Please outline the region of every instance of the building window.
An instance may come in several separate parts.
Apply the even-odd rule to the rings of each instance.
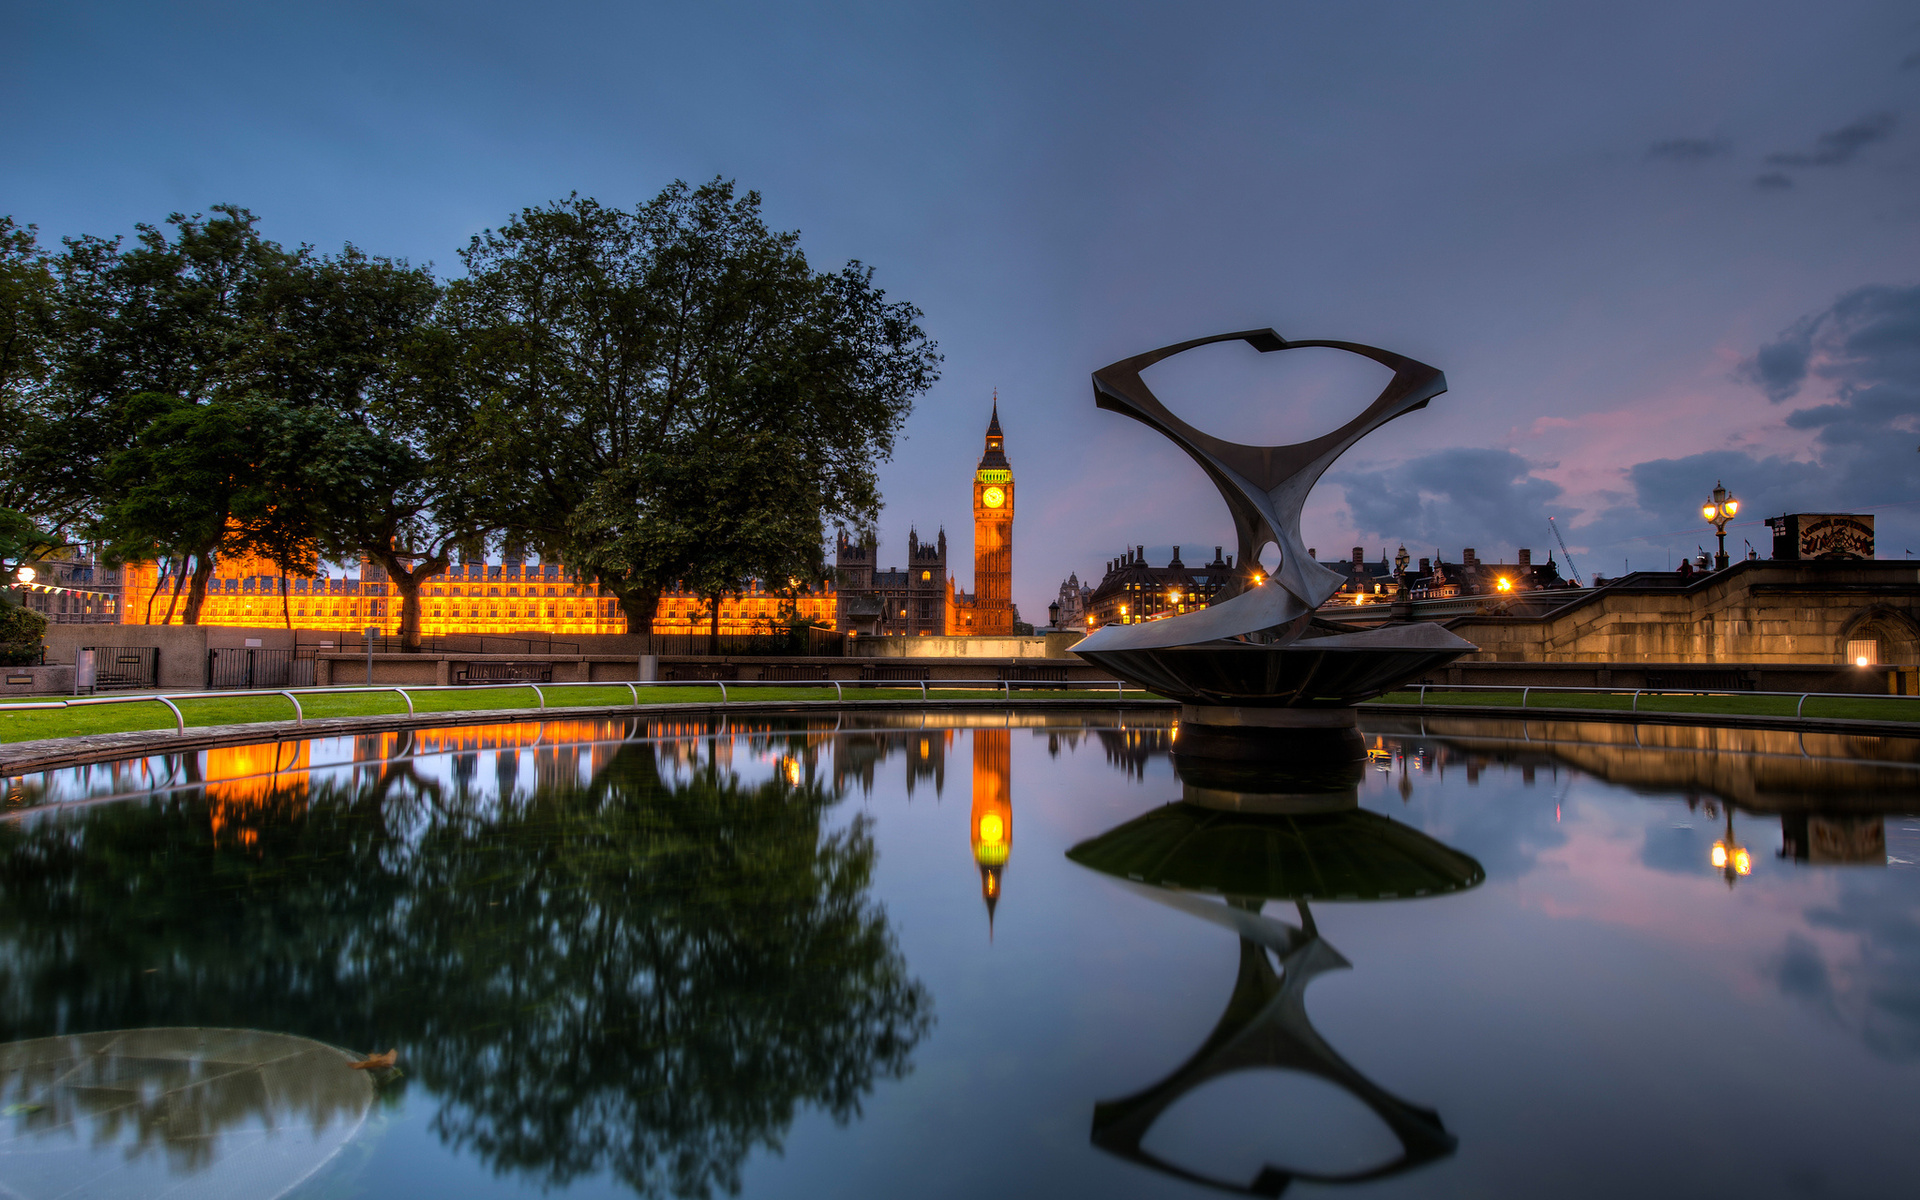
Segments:
[[[1878,661],[1878,642],[1874,638],[1865,640],[1850,640],[1847,644],[1847,661],[1857,666],[1869,666],[1876,665]]]

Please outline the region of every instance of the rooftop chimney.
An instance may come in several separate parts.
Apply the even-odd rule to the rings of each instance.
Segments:
[[[1428,558],[1423,557],[1418,560],[1418,574],[1423,576],[1431,574],[1430,561]]]
[[[1523,548],[1518,551],[1518,565],[1524,567],[1531,566],[1531,554],[1530,549]]]
[[[1463,550],[1463,565],[1477,565],[1478,561],[1475,549],[1470,547]]]
[[[1351,557],[1352,564],[1357,567],[1363,565],[1364,561],[1364,552],[1363,547],[1356,546],[1352,548]]]

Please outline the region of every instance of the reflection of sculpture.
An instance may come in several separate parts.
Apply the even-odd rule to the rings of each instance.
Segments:
[[[1010,798],[1010,767],[1011,735],[1008,729],[978,729],[973,732],[973,795],[969,825],[973,856],[981,876],[982,893],[987,909],[991,936],[994,913],[1000,897],[1002,875],[1010,854],[1012,831],[1012,810]]]
[[[1253,1194],[1277,1195],[1296,1177],[1325,1183],[1354,1182],[1393,1174],[1450,1154],[1457,1143],[1433,1111],[1397,1098],[1356,1071],[1313,1030],[1303,1002],[1306,986],[1322,972],[1351,965],[1320,937],[1308,906],[1309,899],[1384,900],[1439,895],[1476,886],[1485,876],[1477,862],[1412,829],[1347,803],[1353,781],[1319,777],[1266,780],[1258,792],[1223,788],[1218,774],[1199,786],[1208,808],[1192,802],[1171,804],[1070,849],[1068,858],[1113,877],[1149,898],[1233,931],[1240,941],[1240,967],[1234,990],[1212,1034],[1188,1060],[1159,1082],[1128,1097],[1095,1105],[1092,1141],[1111,1153],[1190,1181]],[[1142,1146],[1155,1121],[1184,1096],[1214,1078],[1255,1068],[1293,1070],[1314,1075],[1347,1091],[1377,1115],[1403,1149],[1397,1158],[1349,1173],[1329,1174],[1269,1165],[1247,1184],[1235,1183],[1166,1161]],[[1299,915],[1298,927],[1260,914],[1268,900],[1292,900]],[[1180,763],[1182,777],[1190,776],[1191,762]]]
[[[88,1194],[153,1195],[177,1191],[183,1175],[197,1194],[280,1196],[316,1171],[359,1130],[375,1095],[368,1073],[347,1070],[348,1054],[305,1038],[242,1029],[160,1028],[51,1037],[0,1045],[0,1193],[13,1196]]]
[[[301,816],[264,824],[245,847],[211,833],[208,798],[182,789],[149,802],[97,805],[0,823],[0,961],[7,962],[8,1003],[0,1005],[0,1038],[39,1037],[58,1029],[197,1022],[282,1028],[338,1045],[399,1047],[409,1074],[438,1102],[434,1131],[490,1166],[552,1186],[605,1172],[646,1196],[737,1190],[743,1165],[757,1148],[777,1146],[802,1108],[848,1120],[877,1081],[902,1075],[930,1021],[930,999],[903,961],[882,909],[868,895],[876,854],[865,820],[826,821],[837,795],[807,777],[745,782],[706,757],[663,779],[659,759],[684,743],[624,745],[586,772],[545,772],[540,791],[491,792],[509,773],[481,762],[463,777],[390,759],[346,786],[319,779],[303,784]]]
[[[1351,704],[1471,650],[1472,645],[1432,623],[1403,624],[1359,631],[1313,618],[1314,610],[1338,588],[1340,577],[1308,556],[1298,529],[1303,501],[1325,470],[1361,437],[1394,418],[1419,408],[1447,389],[1441,371],[1375,347],[1336,341],[1286,341],[1269,329],[1220,335],[1173,345],[1110,365],[1093,374],[1097,405],[1138,419],[1176,443],[1206,471],[1227,504],[1236,526],[1242,575],[1225,596],[1200,611],[1135,624],[1105,626],[1076,645],[1074,652],[1140,685],[1184,701],[1183,726],[1205,726],[1216,736],[1220,753],[1235,740],[1231,729],[1352,729]],[[1306,347],[1338,348],[1379,362],[1395,374],[1371,406],[1345,426],[1321,437],[1287,446],[1264,447],[1235,444],[1203,433],[1175,417],[1141,379],[1142,370],[1199,345],[1241,340],[1264,352]],[[1270,544],[1280,557],[1270,579],[1257,571],[1258,556]]]

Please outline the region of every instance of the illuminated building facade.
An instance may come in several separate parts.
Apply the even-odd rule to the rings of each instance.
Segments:
[[[510,561],[458,563],[424,582],[420,591],[422,635],[539,633],[552,635],[627,633],[627,623],[611,594],[558,565]],[[264,627],[333,631],[376,629],[389,636],[399,633],[402,597],[381,566],[363,560],[359,576],[308,578],[283,576],[269,562],[238,557],[220,561],[209,583],[199,623],[207,626]],[[790,597],[753,582],[742,595],[721,600],[720,631],[724,634],[762,633],[785,628],[789,609],[802,620],[832,628],[835,616],[835,594],[831,584]],[[187,583],[149,563],[135,563],[123,569],[125,597],[120,618],[123,624],[182,624]],[[652,633],[702,633],[710,629],[708,599],[672,590],[660,597]]]
[[[1011,842],[1010,758],[1011,731],[1004,729],[976,729],[972,731],[973,754],[972,802],[969,827],[972,853],[981,878],[982,895],[986,905],[991,937],[994,915],[1002,888],[1002,875],[1010,854]]]
[[[1121,558],[1109,562],[1104,576],[1085,601],[1086,629],[1090,630],[1113,624],[1132,624],[1204,609],[1225,589],[1234,574],[1231,556],[1222,557],[1222,547],[1216,546],[1213,562],[1190,568],[1180,559],[1180,547],[1175,546],[1169,563],[1161,568],[1147,563],[1143,545]]]

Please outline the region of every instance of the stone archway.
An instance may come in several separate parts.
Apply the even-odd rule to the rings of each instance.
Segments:
[[[1856,614],[1843,626],[1833,651],[1840,662],[1851,663],[1856,660],[1855,644],[1870,641],[1875,643],[1871,657],[1872,663],[1911,666],[1920,662],[1920,627],[1909,614],[1883,605],[1874,605]]]

